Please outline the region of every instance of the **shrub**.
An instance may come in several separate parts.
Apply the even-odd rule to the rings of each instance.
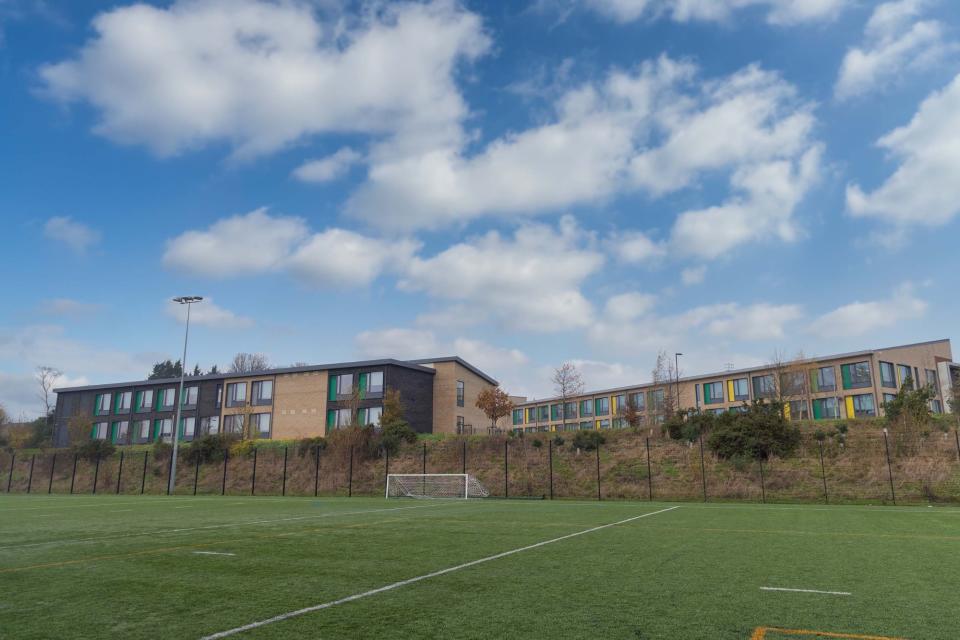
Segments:
[[[223,459],[225,451],[229,450],[231,444],[237,440],[237,436],[230,434],[215,434],[213,435],[206,435],[196,439],[185,449],[185,459],[189,462],[195,462],[206,463]]]
[[[307,455],[315,456],[318,450],[323,452],[327,447],[327,441],[322,437],[309,437],[300,439],[297,443],[297,453],[299,457],[303,457]]]
[[[115,453],[116,447],[108,440],[97,440],[88,440],[74,446],[74,450],[80,458],[92,461],[109,457]]]
[[[672,439],[693,442],[697,440],[703,435],[707,434],[714,428],[719,418],[712,413],[700,413],[693,410],[684,412],[673,415],[664,422],[663,429]]]
[[[379,443],[383,450],[395,455],[404,441],[410,444],[416,443],[418,437],[417,434],[406,422],[398,421],[387,425],[381,431]]]
[[[559,435],[556,435],[553,440],[554,444],[555,445],[559,447],[565,445],[565,441],[563,437]]]
[[[158,440],[153,444],[152,451],[152,457],[156,459],[164,459],[169,458],[172,454],[172,445],[162,440]]]
[[[573,446],[587,451],[596,449],[600,445],[605,443],[605,437],[601,432],[592,430],[586,430],[582,431],[578,431],[575,435],[572,442]]]
[[[787,457],[795,451],[801,440],[801,434],[799,428],[789,423],[783,416],[782,403],[774,402],[765,403],[756,399],[742,414],[728,414],[719,417],[708,439],[708,447],[721,458],[726,459],[738,456],[764,460],[773,455],[780,457]]]
[[[245,439],[234,442],[230,447],[230,455],[236,457],[243,457],[248,458],[252,456],[256,448],[256,441],[253,439]]]
[[[534,438],[532,441],[532,446],[535,448],[541,448],[543,444],[543,442],[538,438]]]

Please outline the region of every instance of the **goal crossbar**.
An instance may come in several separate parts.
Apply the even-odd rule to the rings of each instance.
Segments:
[[[483,497],[488,497],[489,493],[485,487],[474,477],[468,474],[388,474],[385,491],[385,498],[398,497],[423,498],[454,498],[465,499]]]

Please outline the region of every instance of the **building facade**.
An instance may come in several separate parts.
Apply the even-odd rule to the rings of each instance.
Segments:
[[[930,409],[937,414],[950,411],[950,399],[960,379],[960,365],[953,362],[950,340],[941,340],[779,363],[772,365],[681,378],[656,384],[641,384],[589,392],[568,398],[551,398],[518,404],[513,411],[511,428],[527,432],[617,428],[626,426],[622,415],[629,402],[641,417],[643,424],[653,425],[661,422],[671,409],[707,411],[718,413],[738,410],[755,399],[776,399],[784,402],[786,415],[791,419],[835,419],[881,416],[883,404],[894,396],[903,385],[928,385],[934,393]]]
[[[177,429],[180,439],[188,441],[205,434],[252,432],[263,438],[286,439],[321,436],[349,424],[378,424],[386,391],[395,390],[400,394],[405,420],[419,433],[486,433],[485,418],[474,404],[481,390],[497,386],[497,381],[456,356],[412,361],[386,359],[278,369],[247,373],[185,377],[182,397],[178,398],[179,378],[151,380],[56,389],[55,445],[65,446],[78,437],[108,439],[118,444],[141,444],[172,437],[178,401],[181,405],[181,419]]]

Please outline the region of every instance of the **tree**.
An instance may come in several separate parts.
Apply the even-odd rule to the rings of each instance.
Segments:
[[[630,427],[634,429],[638,429],[642,423],[643,415],[638,405],[633,398],[632,394],[628,394],[626,402],[623,406],[620,418]]]
[[[894,438],[895,445],[899,453],[910,455],[915,454],[919,451],[921,440],[925,436],[932,418],[930,402],[935,396],[935,392],[927,384],[914,391],[912,378],[908,377],[904,381],[900,390],[893,399],[883,404],[886,419]]]
[[[9,422],[9,416],[4,406],[0,403],[0,427],[1,427]]]
[[[46,366],[39,366],[36,371],[35,377],[40,387],[40,392],[39,396],[44,405],[44,416],[49,416],[54,412],[56,402],[55,398],[56,394],[53,391],[53,387],[57,380],[62,376],[62,372],[52,367]]]
[[[568,398],[579,396],[584,392],[584,382],[580,373],[576,366],[570,362],[566,362],[556,369],[551,379],[554,385],[554,391],[561,401],[561,419],[565,420],[569,417],[566,415],[567,411]]]
[[[786,421],[781,403],[775,400],[767,402],[756,399],[741,413],[727,413],[716,417],[707,441],[708,447],[722,459],[741,458],[756,460],[765,460],[772,456],[784,458],[792,455],[801,442],[801,433],[798,427]]]
[[[181,375],[182,367],[180,360],[173,362],[169,359],[154,364],[152,371],[148,377],[149,380],[158,379],[178,378]]]
[[[66,420],[69,443],[75,445],[90,439],[90,433],[93,420],[92,416],[88,413],[77,413]]]
[[[663,401],[659,407],[651,403],[647,410],[653,415],[662,416],[663,419],[667,419],[674,415],[678,407],[678,399],[675,392],[675,384],[677,373],[674,362],[669,359],[666,352],[661,350],[658,353],[654,369],[652,371],[652,378],[654,385],[659,385],[659,390],[663,395]]]
[[[491,432],[495,432],[497,420],[503,417],[510,415],[515,405],[510,398],[509,394],[498,387],[489,387],[484,389],[479,393],[475,404],[477,408],[481,409],[491,422],[490,426]]]
[[[404,409],[399,390],[388,388],[385,393],[380,422],[381,433],[380,444],[384,450],[392,454],[397,452],[402,442],[414,443],[417,439],[417,435],[406,420],[404,416]]]
[[[208,372],[208,375],[215,375],[220,373],[220,372],[217,365],[215,363]]]
[[[194,370],[193,371],[190,375],[194,377],[203,375],[202,371],[199,366],[199,364],[195,364]]]
[[[230,373],[247,373],[257,371],[261,371],[270,369],[269,362],[267,356],[261,353],[252,354],[250,353],[240,352],[235,355],[231,363],[229,370]]]

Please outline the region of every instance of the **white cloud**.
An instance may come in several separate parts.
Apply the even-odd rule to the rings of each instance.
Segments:
[[[62,243],[79,255],[83,255],[91,248],[100,242],[101,238],[100,232],[82,223],[74,221],[71,217],[54,217],[47,220],[44,226],[44,235],[49,239]]]
[[[254,323],[253,319],[239,315],[215,304],[212,298],[206,297],[202,302],[191,305],[190,316],[191,325],[198,325],[224,329],[240,329],[252,327]],[[168,316],[175,319],[180,323],[185,323],[187,313],[186,306],[170,300],[166,305],[165,311]]]
[[[926,97],[909,124],[894,130],[880,139],[878,145],[900,161],[899,167],[882,185],[872,192],[864,192],[858,184],[848,184],[846,198],[848,211],[855,217],[874,217],[899,225],[915,225],[939,226],[947,223],[960,212],[960,74],[945,88]]]
[[[351,167],[361,162],[363,157],[360,153],[350,148],[345,147],[326,157],[308,161],[294,170],[293,175],[299,180],[305,182],[322,183],[336,180],[344,176]]]
[[[925,314],[928,306],[927,302],[916,297],[912,286],[909,283],[899,286],[890,298],[881,300],[865,302],[857,301],[840,307],[816,318],[809,327],[809,332],[817,336],[830,338],[859,336],[868,334],[877,330],[895,326],[902,322],[919,318]]]
[[[359,356],[363,358],[394,358],[403,360],[450,355],[442,353],[440,343],[432,331],[401,328],[387,328],[389,329],[363,331],[355,336],[355,346]]]
[[[786,242],[794,241],[800,232],[793,218],[795,210],[807,193],[818,181],[822,149],[815,146],[795,161],[781,160],[742,168],[735,173],[731,182],[740,193],[724,204],[700,210],[683,212],[678,218],[673,228],[670,241],[673,249],[679,253],[707,259],[715,259],[742,244],[774,237]]]
[[[268,215],[266,208],[261,208],[244,215],[238,215],[219,220],[203,231],[188,231],[167,242],[163,260],[164,266],[189,273],[211,277],[225,277],[276,270],[281,267],[296,245],[304,240],[308,234],[306,223],[300,218]]]
[[[384,240],[372,238],[342,229],[330,229],[313,235],[285,263],[295,275],[316,286],[343,287],[358,287],[368,285],[389,267],[397,269],[408,263],[420,245],[410,240]]]
[[[681,271],[681,282],[686,286],[690,286],[703,283],[707,270],[705,266],[700,266],[698,267],[694,267],[686,268]]]
[[[943,37],[944,26],[941,22],[933,20],[915,20],[931,2],[927,0],[898,0],[877,5],[865,29],[865,43],[860,47],[851,48],[844,58],[835,87],[835,94],[838,99],[843,100],[867,94],[900,77],[907,72],[915,71],[938,61],[955,45],[946,43]]]
[[[593,308],[578,288],[585,279],[599,270],[604,262],[603,255],[588,246],[589,235],[578,227],[572,218],[565,216],[556,229],[545,225],[528,224],[517,229],[512,239],[493,231],[483,236],[459,243],[430,258],[415,257],[409,263],[400,282],[400,288],[410,291],[423,291],[436,298],[453,301],[480,318],[491,317],[508,326],[533,331],[553,331],[585,326],[591,322]]]
[[[633,321],[651,311],[656,303],[656,297],[652,295],[638,292],[629,292],[616,295],[608,299],[605,305],[605,319],[612,321]]]
[[[446,138],[460,133],[456,124],[467,112],[454,80],[456,65],[485,53],[490,45],[479,17],[450,0],[422,3],[372,4],[356,18],[338,15],[326,20],[310,3],[254,0],[180,0],[165,8],[140,4],[103,11],[92,22],[95,33],[74,58],[40,68],[48,93],[61,102],[89,102],[100,115],[94,131],[122,144],[144,144],[157,154],[166,156],[220,141],[232,146],[236,157],[249,157],[274,151],[307,136],[326,132],[405,133],[409,140]]]
[[[19,374],[12,374],[0,372],[0,403],[12,421],[28,421],[44,415],[45,407],[40,397],[40,387],[35,377],[31,373]],[[77,386],[88,384],[87,378],[81,377],[73,378],[65,376],[60,376],[55,381],[54,387]]]
[[[102,308],[100,304],[85,302],[68,298],[55,298],[41,301],[38,307],[41,314],[56,316],[79,317],[90,315],[95,313]]]
[[[641,231],[624,231],[611,236],[609,243],[614,253],[620,261],[627,263],[642,263],[656,260],[666,255],[666,247],[661,243],[657,243]]]
[[[834,18],[844,9],[853,4],[852,0],[585,0],[587,6],[612,19],[623,23],[665,16],[677,22],[702,21],[727,21],[735,11],[752,8],[766,9],[766,20],[771,24],[786,25],[829,20]]]

